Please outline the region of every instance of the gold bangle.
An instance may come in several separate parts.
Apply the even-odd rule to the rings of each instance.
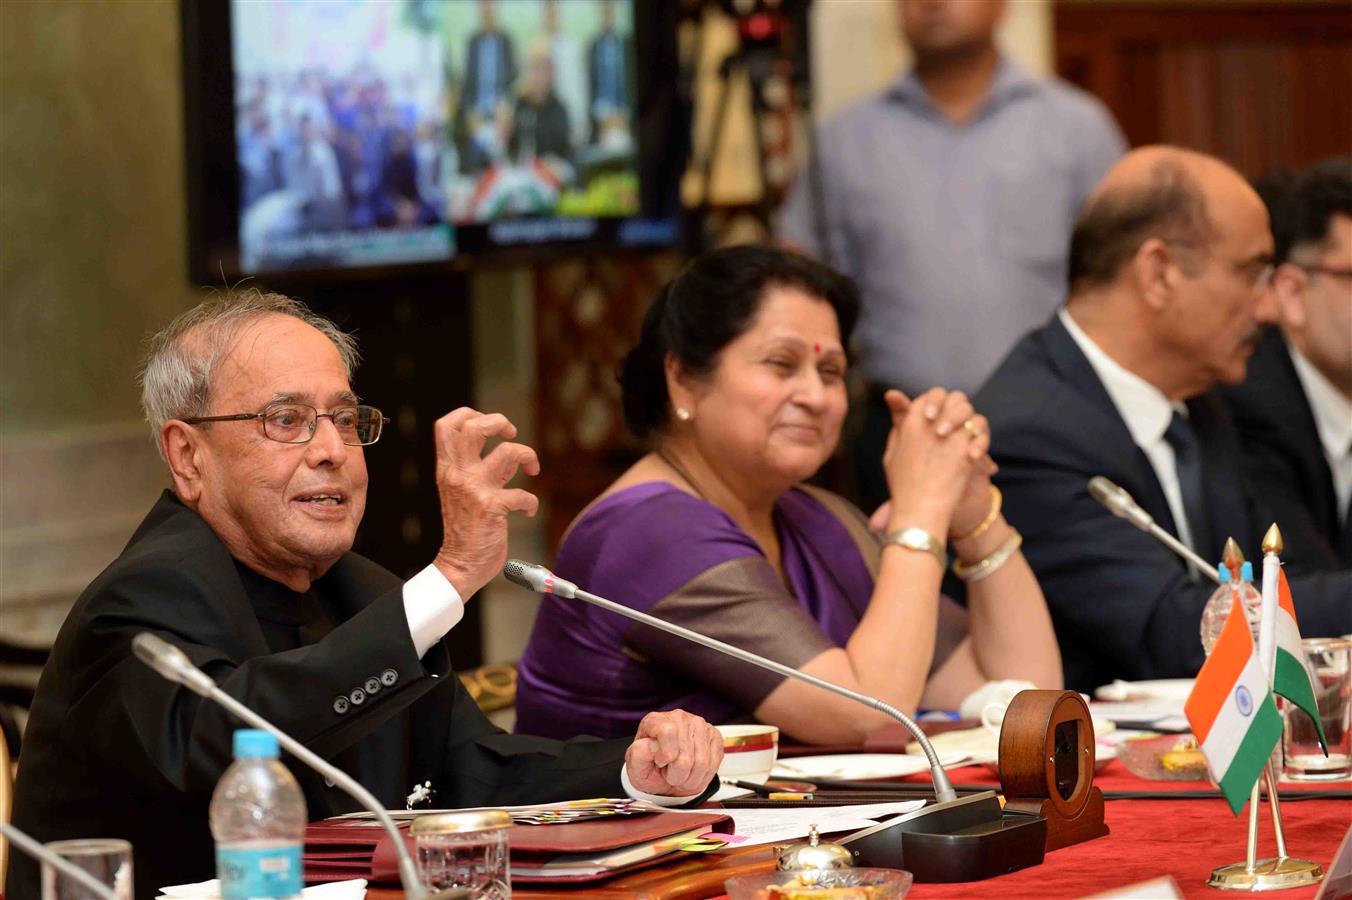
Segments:
[[[984,520],[973,529],[961,535],[950,536],[950,541],[954,543],[977,537],[983,534],[992,526],[999,516],[1002,508],[1002,492],[992,483],[990,487],[991,495],[991,505],[988,513]]]
[[[976,582],[988,577],[1004,565],[1021,548],[1022,538],[1021,534],[1011,526],[1011,536],[989,555],[978,562],[968,565],[956,560],[952,567],[954,574],[964,582]]]

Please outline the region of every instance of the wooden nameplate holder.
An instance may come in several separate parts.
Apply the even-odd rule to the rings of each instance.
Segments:
[[[1101,790],[1093,784],[1095,761],[1094,731],[1088,707],[1075,691],[1027,690],[1016,694],[1005,713],[999,739],[999,770],[1006,811],[1044,816],[1047,822],[1045,851],[1050,851],[1109,834],[1104,819],[1104,798]]]

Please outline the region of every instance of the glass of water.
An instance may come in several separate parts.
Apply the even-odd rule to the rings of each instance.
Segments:
[[[1306,638],[1302,644],[1313,681],[1319,713],[1328,746],[1327,757],[1319,745],[1318,734],[1310,717],[1288,702],[1283,702],[1284,727],[1283,734],[1283,774],[1287,779],[1303,781],[1331,781],[1352,777],[1352,638]]]
[[[410,829],[415,839],[417,867],[424,887],[432,892],[451,888],[467,888],[471,900],[506,900],[511,897],[508,836],[512,821],[508,813],[502,810],[460,812],[421,816],[414,821]]]
[[[45,848],[92,876],[95,881],[109,888],[119,900],[133,900],[132,847],[128,841],[117,839],[78,839],[45,843]],[[96,900],[99,896],[82,882],[45,861],[41,866],[42,900]]]

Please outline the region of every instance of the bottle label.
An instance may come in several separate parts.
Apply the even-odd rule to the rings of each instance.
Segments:
[[[221,895],[224,900],[249,900],[253,898],[288,898],[300,895],[302,887],[301,847],[295,844],[261,848],[255,847],[216,847],[217,874],[221,882]]]

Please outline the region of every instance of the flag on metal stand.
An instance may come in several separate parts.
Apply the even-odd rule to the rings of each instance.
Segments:
[[[1185,713],[1204,754],[1211,772],[1233,812],[1237,815],[1265,767],[1272,751],[1281,735],[1282,725],[1241,604],[1236,596],[1230,613],[1213,650],[1201,670],[1185,706]]]
[[[1327,757],[1327,744],[1315,694],[1315,687],[1305,659],[1292,596],[1284,572],[1278,569],[1275,641],[1275,663],[1273,673],[1273,690],[1307,714],[1313,721],[1322,747]]]

